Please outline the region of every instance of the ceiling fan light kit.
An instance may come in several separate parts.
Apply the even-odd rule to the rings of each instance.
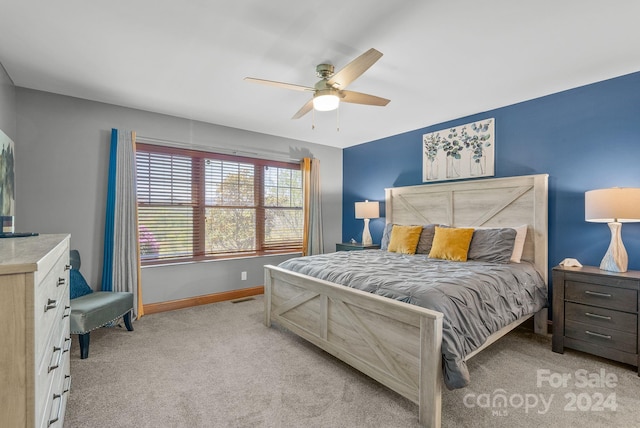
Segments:
[[[335,74],[333,65],[324,63],[317,65],[315,74],[322,79],[312,87],[254,78],[246,77],[247,81],[294,90],[313,92],[313,98],[305,103],[291,119],[297,119],[305,115],[311,110],[324,111],[331,111],[337,109],[341,101],[349,103],[378,106],[386,106],[391,100],[367,94],[345,90],[347,86],[360,76],[382,57],[382,53],[372,48],[367,51],[352,61]]]
[[[315,110],[320,111],[331,111],[337,109],[339,105],[340,99],[338,95],[338,91],[334,89],[326,89],[322,90],[318,90],[314,95],[313,102],[313,106]]]

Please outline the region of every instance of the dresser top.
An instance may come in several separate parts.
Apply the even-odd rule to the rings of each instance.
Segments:
[[[16,238],[0,238],[0,275],[20,273],[33,272],[38,270],[38,262],[44,258],[48,253],[64,240],[69,238],[69,234],[45,234],[39,236]]]

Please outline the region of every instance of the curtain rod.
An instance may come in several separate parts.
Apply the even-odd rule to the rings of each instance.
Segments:
[[[300,162],[301,159],[293,159],[287,154],[282,152],[262,153],[238,149],[227,148],[211,146],[200,144],[188,143],[179,141],[163,139],[136,134],[136,141],[165,146],[185,148],[218,153],[257,158],[287,162]]]

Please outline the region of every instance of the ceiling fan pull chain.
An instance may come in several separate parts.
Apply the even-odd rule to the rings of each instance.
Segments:
[[[312,130],[315,130],[315,109],[312,109]]]
[[[336,127],[338,133],[339,131],[339,112],[340,108],[338,107],[336,110]]]

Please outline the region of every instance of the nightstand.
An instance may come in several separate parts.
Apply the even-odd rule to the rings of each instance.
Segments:
[[[336,243],[336,251],[352,251],[372,249],[380,249],[380,245],[373,244],[369,245],[365,245],[361,243],[354,243],[349,242],[345,243]]]
[[[553,284],[553,328],[552,351],[562,353],[566,347],[639,367],[638,350],[638,296],[640,288],[640,271],[629,271],[622,273],[604,271],[594,267],[585,266],[580,268],[572,267],[554,267],[552,272]]]

